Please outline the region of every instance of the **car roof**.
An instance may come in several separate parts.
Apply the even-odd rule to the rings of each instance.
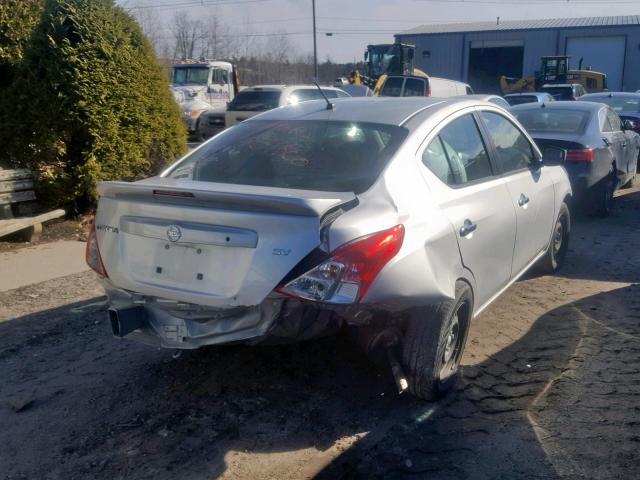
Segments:
[[[328,111],[324,100],[308,101],[271,110],[261,114],[258,118],[262,120],[322,120],[363,122],[372,122],[399,126],[426,109],[433,109],[433,111],[458,103],[477,105],[483,103],[477,101],[473,102],[465,99],[426,97],[354,97],[339,99],[330,99],[335,110]]]
[[[564,88],[572,88],[576,86],[579,86],[580,84],[575,83],[573,84],[546,84],[541,87],[542,88],[555,88],[559,87]]]
[[[513,106],[511,110],[515,113],[521,110],[546,109],[574,110],[579,111],[596,112],[606,105],[594,102],[570,101],[556,101],[544,104],[536,103],[529,103]]]
[[[469,95],[460,95],[457,97],[464,97],[468,99],[473,99],[478,100],[487,101],[490,99],[499,98],[503,98],[498,95],[492,94],[471,94]]]
[[[623,97],[640,98],[640,93],[624,92],[599,92],[595,93],[588,93],[580,98],[604,98]]]
[[[520,92],[518,93],[511,93],[504,96],[505,98],[509,97],[530,96],[534,96],[538,97],[543,96],[552,96],[547,92]]]

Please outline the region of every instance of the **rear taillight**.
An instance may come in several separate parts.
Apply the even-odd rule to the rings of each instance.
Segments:
[[[380,271],[399,251],[402,245],[404,237],[404,225],[398,225],[387,230],[357,239],[342,246],[334,251],[329,259],[283,286],[278,288],[279,292],[299,298],[327,303],[340,304],[347,304],[356,302],[362,299]]]
[[[428,86],[425,90],[425,96],[431,96],[432,92],[431,93],[431,88],[429,87]]]
[[[97,240],[95,222],[93,222],[90,231],[87,242],[85,256],[87,265],[100,275],[104,277],[108,277],[107,273],[102,260],[99,249]]]
[[[593,149],[579,149],[577,150],[567,150],[566,157],[566,161],[579,162],[593,162]]]

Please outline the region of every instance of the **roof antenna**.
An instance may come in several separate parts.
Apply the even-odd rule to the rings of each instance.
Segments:
[[[499,27],[500,23],[500,18],[498,15],[497,20],[497,24]]]
[[[325,100],[327,104],[326,110],[335,110],[335,105],[331,103],[317,82],[314,82],[315,86],[317,87],[320,92],[322,96]]]

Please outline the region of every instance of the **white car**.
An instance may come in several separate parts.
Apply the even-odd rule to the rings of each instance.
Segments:
[[[187,349],[216,344],[300,341],[329,333],[351,324],[372,357],[386,352],[398,385],[425,399],[433,399],[450,388],[464,348],[470,322],[536,262],[550,273],[560,267],[567,251],[570,225],[568,206],[571,189],[565,169],[555,160],[547,165],[531,137],[507,111],[491,103],[461,99],[365,98],[303,103],[275,109],[221,133],[168,168],[162,175],[138,182],[103,182],[97,187],[101,197],[87,247],[87,263],[99,273],[108,296],[113,333],[169,348]]]
[[[350,97],[350,95],[340,89],[332,87],[321,87],[322,92],[314,85],[265,85],[261,86],[249,87],[240,91],[228,105],[225,115],[225,127],[229,127],[258,114],[282,106],[299,103],[305,101],[322,99],[322,93],[329,99]]]

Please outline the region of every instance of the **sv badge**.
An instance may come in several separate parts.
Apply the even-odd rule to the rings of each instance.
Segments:
[[[276,256],[287,256],[291,253],[291,249],[274,248],[272,251],[272,254]]]

